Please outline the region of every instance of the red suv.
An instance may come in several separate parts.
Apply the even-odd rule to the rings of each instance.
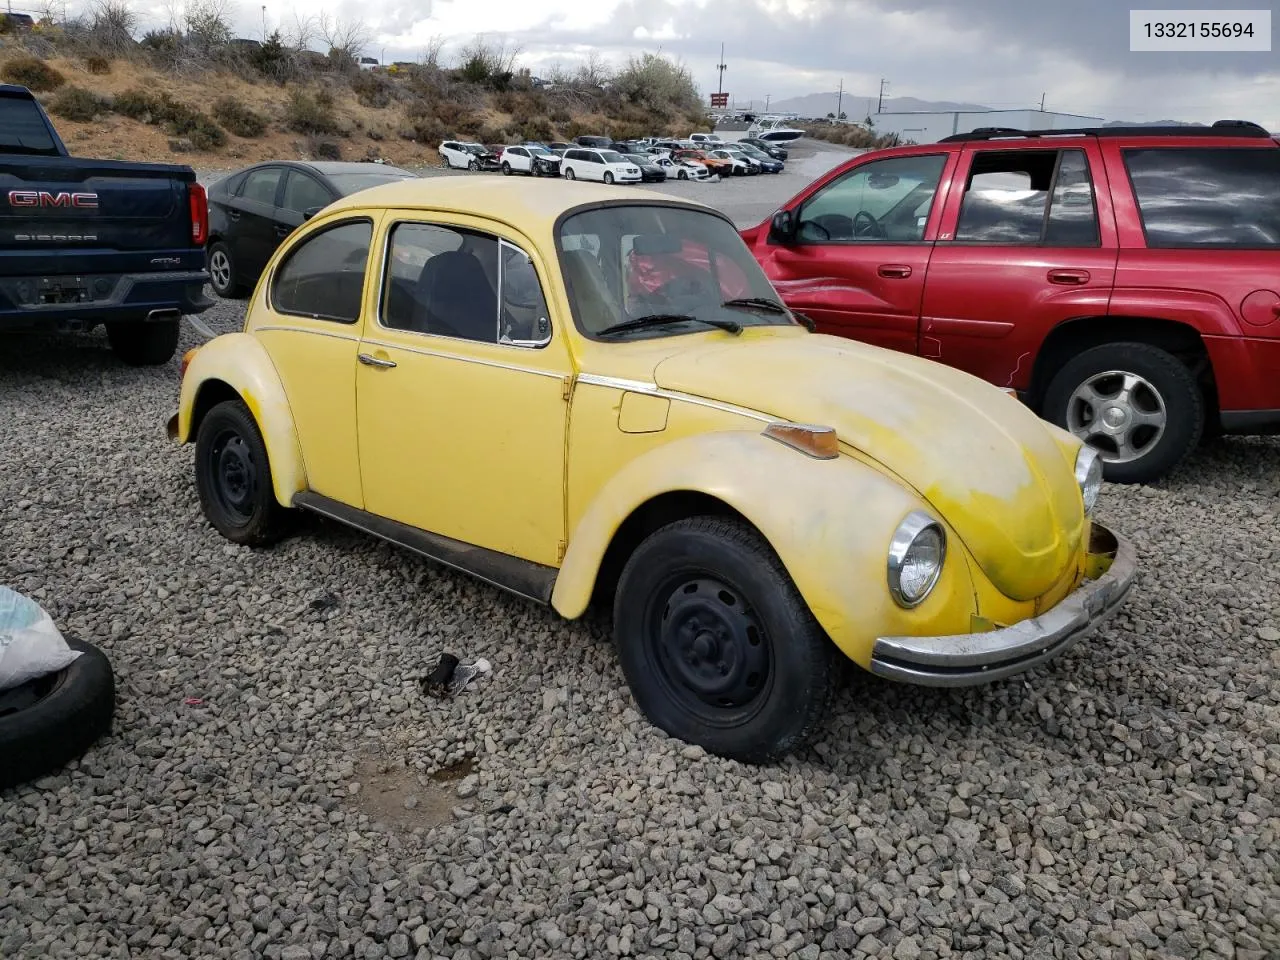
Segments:
[[[1280,433],[1280,144],[1262,127],[1242,121],[1221,121],[1208,128],[1105,128],[1062,131],[977,130],[930,144],[880,150],[854,158],[812,184],[744,238],[788,305],[812,318],[818,330],[932,358],[1016,391],[1039,415],[1072,431],[1102,451],[1109,480],[1135,483],[1159,477],[1180,462],[1206,433]]]

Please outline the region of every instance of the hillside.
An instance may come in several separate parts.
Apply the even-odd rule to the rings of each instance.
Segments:
[[[191,50],[191,39],[178,34],[105,44],[90,28],[72,34],[55,29],[0,35],[0,82],[25,84],[38,94],[73,154],[94,158],[181,162],[204,168],[226,168],[266,159],[381,159],[404,166],[438,163],[437,146],[442,139],[463,138],[502,143],[526,139],[565,139],[588,133],[615,136],[684,135],[706,123],[698,91],[682,65],[648,53],[607,74],[596,63],[590,72],[563,78],[554,90],[533,89],[528,73],[479,40],[456,67],[430,63],[362,73],[349,53],[335,49],[326,54],[286,47],[277,36],[255,49],[224,42]]]

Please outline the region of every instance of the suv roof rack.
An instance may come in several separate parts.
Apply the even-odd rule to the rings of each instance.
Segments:
[[[1208,127],[1167,125],[1159,126],[1135,126],[1121,125],[1098,127],[1040,130],[1027,130],[1005,127],[982,127],[966,133],[953,134],[938,141],[943,143],[993,140],[1083,136],[1112,137],[1155,137],[1160,136],[1269,138],[1273,135],[1259,124],[1243,120],[1218,120]]]

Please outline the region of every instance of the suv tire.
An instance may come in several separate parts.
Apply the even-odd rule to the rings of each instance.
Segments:
[[[164,320],[110,321],[106,324],[108,340],[113,352],[125,363],[131,366],[152,366],[164,364],[172,358],[177,348],[180,332],[180,319],[173,318]]]
[[[1177,357],[1158,347],[1138,342],[1116,342],[1089,348],[1067,362],[1049,382],[1041,416],[1081,437],[1104,436],[1103,442],[1093,444],[1103,454],[1105,479],[1120,483],[1145,483],[1159,478],[1181,463],[1197,445],[1204,430],[1205,402],[1194,375]],[[1113,415],[1119,424],[1118,432],[1089,430],[1104,415]],[[1128,454],[1117,456],[1123,449],[1105,438],[1116,435],[1128,441]],[[1152,421],[1133,426],[1135,419]]]

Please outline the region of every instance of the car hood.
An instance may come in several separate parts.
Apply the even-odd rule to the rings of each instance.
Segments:
[[[759,336],[751,331],[733,341],[693,346],[658,362],[652,374],[658,387],[744,407],[778,419],[832,426],[842,441],[915,490],[959,536],[992,584],[1013,600],[1034,600],[1058,583],[1075,557],[1086,523],[1070,454],[1050,429],[1020,402],[981,380],[941,364],[827,335]]]

